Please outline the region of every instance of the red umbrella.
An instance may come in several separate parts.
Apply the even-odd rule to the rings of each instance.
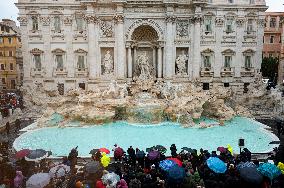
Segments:
[[[222,153],[226,153],[227,151],[227,149],[223,147],[219,147],[218,146],[217,151],[220,151]]]
[[[15,154],[15,158],[20,159],[20,158],[24,158],[25,157],[31,153],[31,150],[27,149],[24,149],[19,151]]]
[[[168,158],[166,159],[171,160],[175,162],[178,166],[182,167],[182,160],[181,162],[178,158],[174,158],[170,157],[172,158]]]
[[[109,154],[110,152],[111,151],[106,148],[100,148],[99,151],[101,152],[105,152],[103,153]]]

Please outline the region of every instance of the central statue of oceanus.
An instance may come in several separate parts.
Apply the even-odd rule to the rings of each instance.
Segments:
[[[139,77],[142,77],[147,78],[151,77],[151,65],[150,67],[149,59],[146,52],[143,52],[143,54],[139,55],[137,59],[137,63],[140,73]]]

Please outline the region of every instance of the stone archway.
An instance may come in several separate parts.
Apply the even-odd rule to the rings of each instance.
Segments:
[[[141,68],[139,65],[139,59],[143,58],[147,60],[149,67],[151,77],[158,78],[156,77],[161,77],[162,65],[162,48],[160,45],[159,40],[161,37],[161,33],[160,33],[151,25],[145,24],[141,24],[132,30],[132,31],[128,41],[128,77],[132,79],[132,76],[139,76],[141,73]]]

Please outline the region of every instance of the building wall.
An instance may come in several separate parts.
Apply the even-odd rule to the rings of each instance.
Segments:
[[[7,90],[15,89],[18,85],[18,75],[16,60],[16,51],[19,47],[19,31],[16,26],[15,22],[12,21],[8,19],[3,19],[0,23],[0,76],[0,89],[9,89]]]
[[[50,0],[39,0],[32,2],[28,0],[19,0],[16,6],[20,9],[19,20],[21,25],[24,68],[24,85],[31,85],[37,82],[42,84],[48,89],[57,89],[58,84],[64,84],[64,90],[78,87],[79,83],[85,83],[88,89],[93,89],[97,86],[106,86],[112,79],[121,82],[131,82],[137,73],[137,59],[142,52],[146,52],[155,72],[155,78],[162,80],[169,80],[175,82],[189,82],[197,80],[200,84],[209,83],[212,87],[226,83],[240,91],[242,91],[245,84],[254,82],[258,77],[261,65],[263,44],[264,12],[267,8],[264,0],[255,0],[253,4],[248,0],[244,0],[231,3],[225,0],[200,1],[187,1],[183,0],[175,1],[160,0],[150,1],[103,0],[91,1],[59,0],[55,2]],[[110,74],[106,74],[104,63],[107,51],[112,55],[113,68]],[[178,58],[183,54],[188,58],[185,71],[179,72],[177,64]],[[84,69],[79,70],[77,60],[79,55],[84,56],[86,65]],[[83,17],[84,25],[81,30],[77,30],[76,18]],[[231,56],[232,60],[230,67],[225,69],[225,56]],[[59,68],[55,57],[62,54],[63,68]],[[205,68],[204,61],[204,56],[210,56],[211,66]],[[40,56],[41,64],[40,69],[35,67],[35,56]],[[251,56],[251,63],[250,67],[245,67],[245,56]],[[38,26],[35,31],[32,24],[34,19],[38,20]],[[210,32],[206,31],[206,25],[209,21],[211,28]],[[59,17],[61,27],[58,32],[57,23]],[[232,23],[231,30],[227,29],[228,23]],[[249,20],[252,27],[248,32]]]

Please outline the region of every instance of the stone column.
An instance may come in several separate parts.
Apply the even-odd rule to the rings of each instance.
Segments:
[[[78,61],[74,60],[74,51],[72,43],[73,39],[72,30],[72,19],[71,15],[69,15],[64,17],[64,23],[65,27],[64,28],[66,36],[66,57],[67,61],[65,62],[64,63],[64,67],[66,68],[67,72],[67,77],[70,78],[74,78],[75,76],[75,69],[77,68],[76,63]],[[77,87],[76,85],[75,87]]]
[[[90,14],[86,16],[86,18],[88,25],[88,55],[89,73],[89,78],[92,79],[96,79],[98,78],[98,74],[96,59],[96,53],[99,51],[96,49],[97,43],[97,39],[95,33],[95,27],[96,17]]]
[[[130,45],[128,48],[128,78],[132,78],[132,49]]]
[[[160,46],[158,49],[158,67],[157,65],[158,78],[162,78],[162,49]]]
[[[126,54],[124,38],[124,19],[123,15],[120,14],[115,16],[116,24],[116,49],[117,53],[116,70],[116,75],[117,79],[125,79],[126,75],[125,76],[126,60]]]
[[[243,68],[245,64],[244,62],[243,51],[242,47],[242,43],[244,39],[244,34],[246,29],[245,28],[245,18],[241,17],[239,19],[238,17],[236,21],[237,25],[237,28],[236,33],[237,31],[236,38],[236,55],[234,60],[234,55],[232,64],[233,63],[232,67],[235,67],[235,77],[241,77],[241,72],[242,66]]]
[[[253,64],[252,66],[259,71],[261,68],[262,57],[263,43],[264,30],[265,24],[265,15],[261,15],[257,21],[257,29],[256,34],[257,38],[256,53],[254,55]]]
[[[200,13],[199,15],[199,9],[201,9],[200,7],[196,7],[196,12],[198,12],[195,16],[194,23],[194,42],[193,65],[192,69],[193,67],[192,77],[193,79],[196,78],[200,77],[200,65],[201,61],[200,46],[201,28],[201,21],[202,19]]]
[[[157,69],[156,56],[156,47],[153,47],[153,67],[154,67],[156,72],[155,73],[156,76]]]
[[[174,49],[173,51],[174,45],[174,40],[173,25],[173,21],[175,21],[175,19],[173,15],[166,17],[166,31],[167,29],[166,38],[165,55],[166,56],[165,61],[165,69],[164,78],[169,79],[171,79],[173,75],[174,71],[174,64],[173,55]]]
[[[26,86],[30,80],[31,82],[32,80],[31,76],[30,78],[31,72],[31,68],[33,67],[31,63],[32,62],[29,57],[30,57],[30,50],[28,46],[28,40],[29,42],[28,35],[28,26],[27,28],[28,22],[28,18],[21,15],[18,18],[19,23],[20,21],[20,25],[21,33],[26,33],[21,37],[22,43],[22,47],[23,63],[24,61],[23,66],[24,75],[23,82],[24,86]]]

